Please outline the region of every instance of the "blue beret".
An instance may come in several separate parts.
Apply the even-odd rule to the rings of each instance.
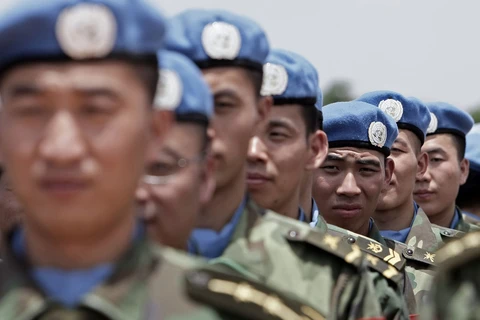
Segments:
[[[200,71],[193,62],[183,55],[172,51],[160,50],[158,54],[158,59],[161,71],[160,72],[159,87],[155,101],[155,107],[162,109],[174,109],[177,120],[182,121],[198,121],[208,123],[213,114],[213,98],[211,92]]]
[[[221,10],[189,9],[171,18],[166,43],[168,49],[181,52],[192,60],[201,68],[221,66],[241,66],[262,71],[263,65],[270,49],[267,37],[262,28],[255,22],[245,17]]]
[[[263,71],[264,71],[263,82],[261,94],[265,96],[272,96],[274,100],[274,105],[288,104],[315,105],[317,98],[319,83],[317,70],[310,62],[303,57],[293,52],[279,49],[272,49],[267,58]]]
[[[317,93],[317,99],[315,105],[316,109],[321,112],[322,111],[323,103],[323,93],[320,87],[319,86]]]
[[[367,93],[358,98],[357,100],[369,103],[378,107],[392,117],[397,123],[398,129],[406,129],[411,131],[418,137],[422,144],[425,140],[426,133],[431,119],[429,110],[424,103],[417,99],[412,97],[408,98],[398,93],[390,91],[375,91],[373,92]]]
[[[475,124],[471,130],[466,136],[466,147],[465,158],[469,159],[470,165],[470,169],[480,172],[480,124]]]
[[[76,60],[91,59],[99,59],[109,57],[134,57],[156,59],[156,53],[163,45],[166,21],[157,8],[141,0],[89,0],[50,0],[46,1],[30,0],[19,0],[0,14],[0,69],[4,69],[16,63],[27,61],[72,59]]]
[[[428,103],[427,106],[430,110],[432,118],[426,135],[444,133],[450,133],[465,138],[466,134],[470,131],[474,124],[473,118],[466,112],[450,104],[442,102],[436,102],[432,103]]]
[[[387,156],[390,154],[390,149],[398,134],[398,128],[393,118],[389,116],[378,108],[368,103],[354,100],[349,102],[340,102],[331,104],[323,107],[324,129],[328,137],[329,147],[333,148],[340,147],[354,147],[372,149],[381,152]]]

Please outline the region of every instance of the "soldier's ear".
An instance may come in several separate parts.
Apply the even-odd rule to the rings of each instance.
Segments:
[[[425,152],[420,152],[419,156],[417,158],[417,170],[416,179],[419,179],[424,176],[428,168],[428,165],[429,161],[428,154]]]
[[[469,160],[465,158],[460,162],[460,169],[461,173],[460,180],[460,185],[464,185],[467,180],[469,173]]]
[[[323,130],[317,130],[316,132],[310,135],[309,140],[309,159],[307,163],[306,170],[314,170],[320,167],[326,158],[328,151],[328,141],[327,136]]]
[[[263,122],[267,117],[273,105],[273,99],[270,95],[265,97],[260,97],[257,102],[258,114],[259,115],[257,124]]]
[[[392,159],[388,157],[385,160],[385,186],[389,185],[390,182],[392,178],[394,170],[394,166],[395,167],[393,159]]]
[[[169,131],[173,123],[174,119],[174,112],[167,110],[153,110],[152,120],[151,125],[151,132],[153,135],[153,139],[158,143],[162,143],[166,135]]]

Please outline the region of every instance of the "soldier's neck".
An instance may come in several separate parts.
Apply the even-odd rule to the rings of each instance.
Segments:
[[[272,208],[267,208],[281,215],[297,220],[299,215],[299,195],[300,191],[297,187],[297,191],[292,193],[291,197],[288,199],[281,199],[282,202],[280,202],[276,205],[271,207]],[[306,216],[307,220],[308,222],[308,216]]]
[[[452,204],[442,211],[435,215],[428,215],[428,212],[427,214],[429,219],[432,224],[435,224],[443,227],[450,228],[450,226],[453,220],[455,213],[455,203],[452,203]]]
[[[48,267],[66,270],[85,269],[91,268],[101,264],[116,262],[130,247],[135,226],[135,219],[132,213],[124,219],[126,221],[117,221],[117,224],[101,232],[97,235],[92,234],[78,235],[69,237],[68,233],[64,233],[60,235],[45,234],[45,232],[36,228],[28,223],[28,220],[24,221],[24,226],[26,241],[26,248],[28,260],[33,266],[40,267]]]
[[[305,214],[306,220],[310,222],[312,218],[312,190],[313,178],[310,173],[310,171],[306,171],[302,180],[302,183],[300,191],[300,205],[303,210],[304,210]]]
[[[242,173],[232,182],[221,188],[216,188],[211,201],[205,207],[202,211],[202,213],[198,223],[198,227],[212,229],[220,232],[224,226],[230,221],[245,195],[246,189],[245,173],[243,170]]]
[[[374,219],[377,226],[380,230],[388,230],[397,231],[408,228],[411,224],[414,217],[414,206],[413,197],[399,206],[394,208],[390,208],[387,210],[376,210],[374,215]]]

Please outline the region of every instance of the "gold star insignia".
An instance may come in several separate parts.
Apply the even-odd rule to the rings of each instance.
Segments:
[[[383,251],[383,249],[381,245],[377,243],[371,242],[370,242],[367,248],[369,250],[370,250],[375,253],[379,253]]]
[[[338,248],[338,244],[341,239],[342,238],[335,237],[331,235],[327,234],[326,234],[324,238],[324,243],[329,246],[332,250],[337,250]]]
[[[427,252],[424,257],[425,260],[430,260],[433,264],[436,254],[432,254],[428,252]]]

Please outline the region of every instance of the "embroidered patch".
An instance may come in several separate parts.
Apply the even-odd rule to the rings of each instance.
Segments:
[[[236,58],[240,51],[242,42],[240,33],[237,27],[231,24],[223,22],[214,22],[205,26],[202,33],[202,44],[205,51],[208,56],[213,59],[223,59],[232,60]]]
[[[183,86],[181,80],[179,76],[175,71],[166,69],[162,69],[160,73],[154,105],[156,109],[161,110],[173,110],[179,106],[181,102],[183,91]]]
[[[372,122],[370,125],[368,130],[369,140],[372,145],[382,148],[384,145],[386,141],[387,137],[387,129],[385,125],[383,123],[379,122]]]
[[[433,133],[437,130],[438,124],[438,120],[434,113],[430,113],[431,117],[431,120],[427,129],[427,133]]]
[[[79,60],[93,58],[101,58],[106,56],[113,50],[117,35],[117,23],[114,15],[109,8],[103,5],[91,3],[82,3],[75,6],[64,9],[59,16],[56,25],[56,34],[57,40],[64,53],[73,59]]]
[[[270,63],[266,63],[263,67],[264,74],[261,92],[261,96],[280,95],[284,93],[288,85],[288,74],[285,68],[281,65]]]
[[[403,106],[401,102],[397,100],[391,99],[387,99],[381,101],[378,106],[381,110],[390,116],[397,122],[400,120],[403,114]]]

